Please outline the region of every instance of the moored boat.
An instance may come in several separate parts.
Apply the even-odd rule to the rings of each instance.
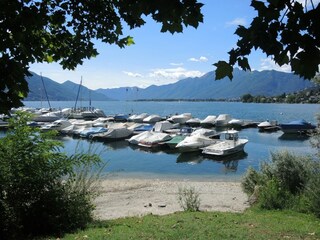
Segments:
[[[139,141],[138,145],[143,147],[152,148],[157,147],[162,143],[170,140],[173,138],[168,134],[160,132],[150,132],[153,133],[149,136]]]
[[[145,123],[155,123],[162,120],[162,119],[159,115],[153,114],[143,119],[144,124]]]
[[[257,126],[260,132],[261,130],[261,132],[265,131],[267,132],[276,131],[280,129],[277,123],[277,121],[272,121],[266,120],[268,121],[264,121],[258,124]]]
[[[309,122],[307,122],[303,119],[300,120],[297,120],[286,123],[279,124],[279,125],[281,129],[284,133],[297,133],[302,134],[306,133],[311,132],[317,127]]]
[[[215,143],[201,149],[203,154],[220,156],[224,156],[236,153],[242,151],[243,151],[245,145],[248,141],[248,139],[240,138],[239,139],[238,131],[234,130],[230,130],[223,132],[224,134],[224,140],[220,140]]]
[[[200,149],[216,142],[218,140],[212,139],[210,138],[200,134],[196,134],[196,135],[189,136],[187,137],[182,141],[177,144],[176,147],[180,152],[186,152],[199,151]]]
[[[60,131],[65,128],[71,125],[71,122],[67,120],[63,119],[58,119],[60,120],[57,120],[51,123],[42,125],[40,128],[40,130],[45,131],[53,130]]]
[[[216,122],[216,118],[218,118],[214,115],[210,115],[208,116],[204,119],[201,121],[200,122],[201,127],[208,128],[214,127]]]
[[[224,127],[228,125],[230,120],[232,120],[231,116],[228,114],[221,114],[216,118],[215,125],[217,127]]]
[[[93,134],[89,137],[93,140],[104,140],[102,141],[118,140],[125,139],[129,137],[133,134],[133,130],[130,130],[125,127],[120,127],[116,128],[111,128],[104,132],[96,134]]]
[[[174,115],[167,119],[169,121],[174,123],[185,124],[186,122],[187,121],[191,119],[192,117],[191,113],[182,113],[184,114]]]
[[[201,120],[198,118],[192,118],[188,120],[184,123],[187,125],[191,127],[196,127],[200,126],[200,124]]]

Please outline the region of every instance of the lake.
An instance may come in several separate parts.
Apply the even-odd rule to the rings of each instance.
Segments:
[[[244,153],[233,155],[226,158],[210,158],[202,156],[201,153],[179,153],[167,150],[153,151],[147,151],[138,147],[133,147],[125,141],[121,141],[106,143],[75,139],[68,137],[63,137],[60,139],[64,142],[65,150],[69,153],[74,153],[75,149],[85,152],[90,148],[101,154],[102,159],[107,162],[106,173],[121,177],[166,178],[177,178],[216,179],[238,181],[249,166],[258,169],[262,161],[268,161],[270,158],[270,153],[286,149],[286,150],[304,155],[309,154],[314,154],[316,151],[310,145],[309,139],[304,136],[296,136],[292,137],[284,135],[281,131],[269,133],[259,132],[257,128],[247,128],[240,131],[240,136],[247,137],[249,141],[245,148]],[[93,107],[102,109],[107,115],[111,115],[123,113],[131,113],[136,114],[145,112],[149,114],[158,114],[162,116],[167,116],[171,114],[188,112],[194,116],[202,119],[209,115],[218,115],[224,113],[230,114],[234,118],[255,120],[253,121],[276,120],[280,123],[287,122],[301,118],[316,124],[316,114],[320,112],[320,106],[315,104],[263,104],[230,102],[137,102],[115,101],[107,101],[103,102],[92,102]],[[58,108],[73,107],[75,102],[57,102],[51,102],[52,107]],[[25,102],[26,107],[41,107],[41,102]],[[87,107],[86,103],[78,103],[78,106]],[[43,102],[42,107],[48,107]]]

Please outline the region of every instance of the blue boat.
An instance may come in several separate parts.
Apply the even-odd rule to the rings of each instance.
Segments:
[[[114,117],[114,121],[119,122],[127,122],[129,117],[127,114],[116,114]]]
[[[309,122],[304,121],[306,120],[300,119],[302,120],[298,120],[292,121],[288,123],[284,123],[279,125],[281,129],[284,133],[295,133],[302,134],[306,133],[311,132],[317,127]]]
[[[134,128],[134,132],[135,134],[140,133],[146,131],[152,131],[152,130],[154,126],[153,124],[142,124],[139,126]]]
[[[103,127],[92,127],[88,128],[80,132],[80,137],[87,138],[91,135],[92,135],[108,131],[108,129]]]

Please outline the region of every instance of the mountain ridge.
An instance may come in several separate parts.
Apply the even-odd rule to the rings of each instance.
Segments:
[[[292,73],[286,73],[273,70],[245,72],[235,68],[234,73],[234,77],[232,81],[228,79],[214,80],[215,76],[215,72],[209,72],[201,77],[183,79],[175,83],[158,86],[153,85],[143,89],[135,87],[127,88],[126,87],[113,89],[98,89],[97,91],[104,94],[109,97],[117,100],[154,99],[232,99],[239,98],[245,94],[270,96],[274,96],[285,93],[290,93],[314,86],[314,83],[300,78]]]
[[[246,72],[235,68],[234,73],[234,77],[232,81],[228,79],[215,80],[215,73],[212,71],[207,73],[200,77],[190,78],[186,78],[174,83],[159,86],[153,85],[145,88],[133,87],[128,87],[112,88],[92,90],[82,85],[80,90],[79,99],[85,101],[91,100],[96,101],[122,100],[157,99],[213,99],[238,99],[245,94],[269,96],[274,96],[286,93],[290,93],[302,90],[316,85],[308,80],[305,80],[291,73],[287,73],[271,70]],[[68,80],[63,83],[58,83],[53,80],[46,77],[42,77],[45,85],[49,100],[64,101],[76,101],[79,85]],[[46,99],[43,89],[41,76],[33,73],[32,77],[27,78],[30,91],[28,97],[24,100],[28,101]]]
[[[23,100],[28,101],[35,101],[46,100],[46,96],[45,91],[47,93],[49,100],[56,101],[75,101],[76,99],[80,84],[76,84],[69,80],[67,80],[63,83],[58,83],[51,79],[43,76],[43,77],[31,71],[32,76],[27,78],[26,79],[28,83],[29,89],[30,90],[28,96]],[[86,87],[81,85],[79,96],[79,100],[87,101],[91,100],[96,101],[111,100],[103,94],[97,92]],[[41,82],[43,78],[43,83]]]

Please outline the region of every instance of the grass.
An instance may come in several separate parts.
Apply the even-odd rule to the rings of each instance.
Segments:
[[[73,234],[69,234],[60,239],[72,240],[93,239],[193,239],[320,239],[320,220],[313,216],[294,212],[282,211],[264,211],[252,208],[243,213],[200,212],[181,212],[164,216],[160,216],[148,215],[144,217],[125,218],[121,219],[105,221],[97,221],[86,229]]]

